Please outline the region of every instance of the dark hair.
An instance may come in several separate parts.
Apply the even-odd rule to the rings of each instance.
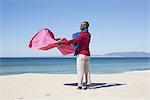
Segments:
[[[82,23],[85,23],[87,25],[87,29],[89,26],[89,22],[85,21]]]

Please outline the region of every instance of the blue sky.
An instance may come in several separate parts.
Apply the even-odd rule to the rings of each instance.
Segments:
[[[46,51],[35,50],[28,48],[29,41],[39,30],[46,27],[50,29],[54,32],[56,37],[66,37],[67,39],[71,39],[71,34],[80,31],[79,28],[81,21],[89,21],[90,25],[89,30],[92,36],[92,40],[90,46],[91,54],[94,55],[107,53],[112,52],[121,52],[136,51],[140,51],[149,52],[150,50],[148,42],[150,43],[149,36],[149,31],[148,26],[149,22],[148,17],[148,0],[1,0],[0,4],[1,8],[0,13],[1,13],[0,18],[1,23],[0,26],[0,48],[1,52],[0,56],[3,57],[26,57],[30,56],[39,57],[61,56],[61,53],[57,49],[53,49]]]

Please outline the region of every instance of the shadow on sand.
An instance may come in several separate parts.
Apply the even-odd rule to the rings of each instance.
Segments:
[[[114,83],[92,83],[91,82],[90,89],[94,89],[103,88],[109,87],[120,86],[125,85],[127,84]],[[77,83],[66,83],[63,85],[70,86],[77,86]],[[82,85],[85,86],[85,83]]]

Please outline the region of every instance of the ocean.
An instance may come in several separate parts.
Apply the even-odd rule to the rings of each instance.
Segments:
[[[52,58],[0,58],[0,75],[11,75],[15,74],[32,73],[37,73],[56,74],[76,74],[76,58],[58,58],[54,57]],[[139,70],[137,71],[144,70],[150,70],[150,58],[102,58],[94,57],[90,59],[90,73],[93,74],[108,74],[125,72],[130,71],[134,71]]]

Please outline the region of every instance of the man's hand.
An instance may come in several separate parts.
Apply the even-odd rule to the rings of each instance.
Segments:
[[[57,46],[58,44],[59,46],[63,44],[62,42],[57,42]]]

